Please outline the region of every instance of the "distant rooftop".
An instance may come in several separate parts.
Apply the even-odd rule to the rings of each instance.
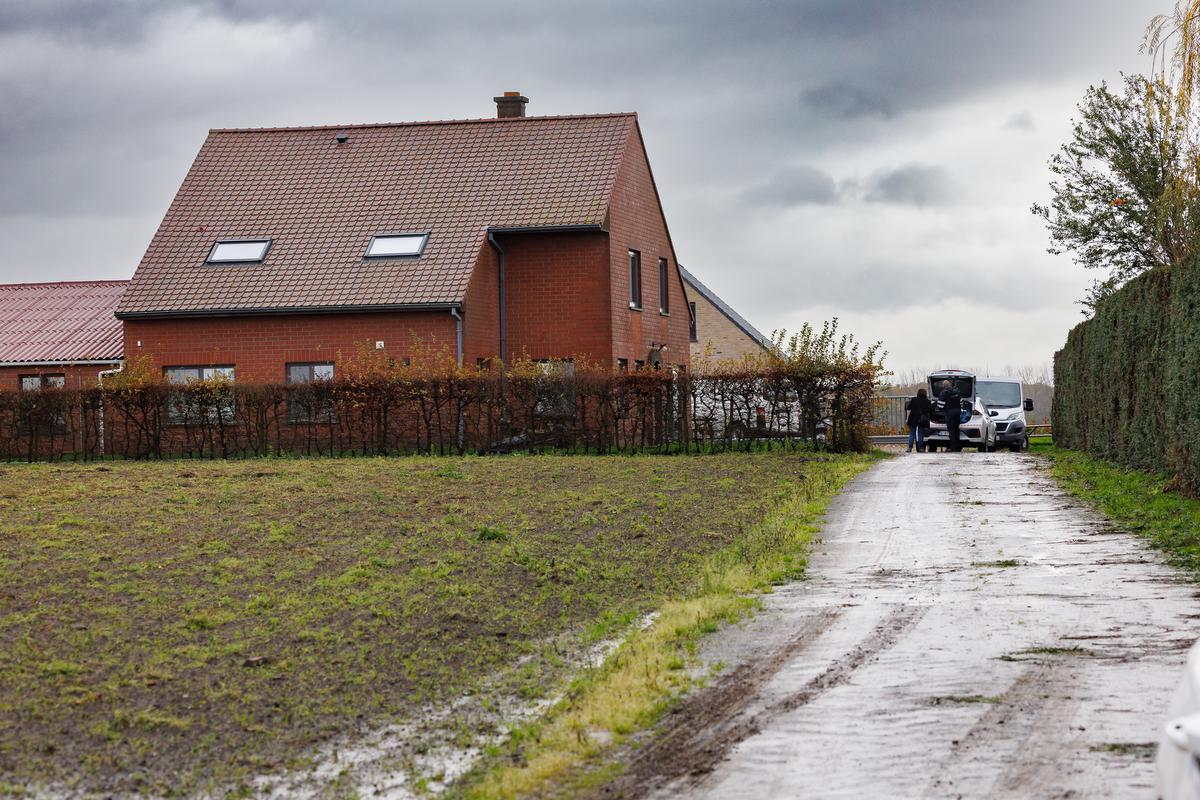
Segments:
[[[110,362],[121,359],[123,347],[121,322],[113,315],[117,303],[129,282],[124,280],[42,283],[0,284],[0,366],[27,364],[52,364],[95,361]]]
[[[770,349],[774,346],[771,338],[765,335],[758,330],[690,272],[680,265],[681,272],[688,285],[693,288],[748,336],[754,339],[765,348]]]

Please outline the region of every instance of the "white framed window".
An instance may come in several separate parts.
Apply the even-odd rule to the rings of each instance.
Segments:
[[[287,403],[288,422],[293,423],[317,422],[326,423],[336,422],[336,416],[329,394],[328,387],[311,385],[326,383],[334,379],[334,363],[290,363],[286,365],[286,383],[294,388],[288,390]]]
[[[235,366],[218,366],[216,367],[170,367],[164,368],[164,375],[171,384],[185,384],[202,380],[224,379],[232,382],[235,377]]]
[[[384,234],[373,236],[365,254],[367,258],[407,257],[417,257],[422,255],[429,237],[429,233],[408,233],[404,234]]]
[[[289,363],[287,367],[287,384],[307,384],[316,381],[329,381],[334,379],[334,365],[330,363]]]
[[[20,376],[20,389],[23,391],[37,391],[45,389],[60,389],[65,388],[65,374],[41,374],[39,375],[24,375]]]
[[[180,424],[206,422],[232,422],[234,418],[235,402],[232,387],[222,387],[214,400],[208,401],[184,392],[169,392],[167,403],[167,418],[169,423]],[[163,374],[169,383],[182,386],[201,381],[222,380],[232,384],[235,379],[235,368],[231,366],[177,366],[163,368]]]
[[[246,263],[261,262],[264,258],[271,245],[271,239],[249,239],[245,240],[221,240],[215,243],[207,259],[207,263]]]

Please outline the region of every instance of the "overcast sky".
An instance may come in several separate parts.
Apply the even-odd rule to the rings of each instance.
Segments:
[[[529,114],[637,111],[680,260],[759,328],[768,331],[836,317],[863,340],[882,339],[897,371],[939,365],[985,368],[1045,364],[1081,317],[1077,304],[1091,278],[1065,256],[1046,255],[1046,234],[1028,207],[1048,197],[1046,160],[1069,133],[1069,122],[1087,85],[1148,67],[1137,47],[1150,16],[1169,7],[1167,0],[834,0],[562,2],[347,0],[217,0],[193,3],[146,0],[1,0],[0,5],[0,282],[129,277],[209,128],[389,121],[493,116],[493,95],[516,89],[530,97]]]

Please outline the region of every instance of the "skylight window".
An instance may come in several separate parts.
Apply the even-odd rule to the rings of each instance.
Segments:
[[[236,240],[218,241],[214,246],[207,259],[208,263],[229,263],[262,262],[271,244],[271,239],[257,239],[255,240]]]
[[[390,257],[421,256],[428,238],[427,232],[417,234],[400,234],[378,235],[373,237],[367,250],[366,257],[371,258]]]

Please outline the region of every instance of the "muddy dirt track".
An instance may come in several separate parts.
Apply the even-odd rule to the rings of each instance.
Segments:
[[[1200,632],[1196,588],[1167,567],[1135,537],[1120,533],[1061,493],[1034,455],[964,453],[900,456],[861,476],[835,503],[810,564],[810,580],[777,589],[756,618],[715,637],[702,654],[708,663],[724,665],[720,677],[679,705],[645,746],[631,755],[628,774],[598,793],[598,797],[711,798],[1042,798],[1153,797],[1153,746],[1188,649]]]

